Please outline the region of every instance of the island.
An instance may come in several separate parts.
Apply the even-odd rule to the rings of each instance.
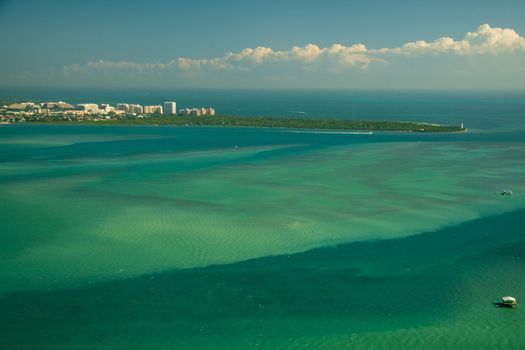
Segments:
[[[154,116],[144,116],[140,118],[136,116],[125,116],[117,118],[69,119],[54,117],[25,118],[24,122],[38,123],[100,125],[163,125],[186,126],[255,127],[301,129],[336,130],[375,131],[429,132],[462,132],[466,131],[465,127],[453,125],[445,125],[403,121],[391,121],[332,119],[317,119],[274,117],[212,116],[193,117],[189,116],[166,117]]]
[[[165,102],[164,107],[160,105],[148,106],[143,106],[136,104],[118,104],[116,108],[107,104],[98,105],[93,103],[73,105],[61,101],[40,103],[28,102],[5,105],[0,108],[0,122],[4,124],[9,123],[50,123],[96,125],[163,125],[186,126],[239,127],[254,127],[300,129],[369,131],[414,132],[463,132],[467,130],[462,125],[445,125],[408,121],[376,120],[359,120],[342,118],[338,119],[253,116],[216,115],[214,108],[186,108],[177,111],[175,102]]]

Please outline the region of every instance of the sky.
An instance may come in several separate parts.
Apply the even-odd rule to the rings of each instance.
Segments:
[[[184,1],[172,0],[124,1],[0,0],[0,87],[121,87],[262,88],[464,89],[525,89],[525,0],[478,1],[424,0],[311,1],[307,0],[254,1],[226,0],[221,1],[201,0]]]

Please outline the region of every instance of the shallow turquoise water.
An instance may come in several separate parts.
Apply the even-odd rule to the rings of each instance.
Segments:
[[[523,327],[525,314],[521,308],[513,310],[498,308],[492,304],[503,294],[523,295],[525,287],[519,276],[524,272],[525,243],[522,228],[525,223],[525,211],[519,211],[407,238],[348,244],[329,248],[322,248],[299,254],[262,258],[234,264],[156,274],[71,289],[51,291],[42,290],[17,293],[0,299],[3,348],[49,349],[112,349],[180,348],[184,349],[313,348],[383,349],[388,348],[470,349],[521,348],[525,342]]]
[[[523,132],[511,128],[449,135],[389,134],[360,135],[289,132],[283,130],[219,128],[39,126],[0,126],[0,257],[2,264],[0,271],[0,349],[34,349],[269,348],[349,348],[354,349],[415,348],[520,348],[525,345],[522,310],[497,309],[492,303],[505,294],[523,297],[523,248],[525,148]],[[512,188],[516,195],[505,198],[494,193],[504,188]]]

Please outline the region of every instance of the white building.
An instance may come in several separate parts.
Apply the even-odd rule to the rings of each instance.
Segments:
[[[137,104],[130,104],[124,103],[120,103],[118,104],[117,105],[117,110],[123,111],[127,114],[140,114],[145,112],[143,112],[143,108],[141,105]]]
[[[14,110],[18,110],[33,109],[36,107],[35,103],[31,102],[26,102],[22,103],[15,103],[8,106],[9,109]]]
[[[141,105],[137,104],[130,104],[128,113],[132,113],[139,114],[143,113],[143,107]]]
[[[167,101],[165,102],[164,103],[164,113],[168,115],[177,115],[176,102]]]
[[[99,109],[98,104],[90,103],[87,103],[83,104],[79,104],[78,103],[77,108],[88,113],[95,113],[99,112]]]
[[[129,104],[125,103],[121,103],[117,104],[117,110],[120,110],[126,112],[129,110]]]
[[[46,102],[42,104],[43,107],[49,109],[72,109],[75,107],[70,104],[63,101],[59,101],[57,102]]]
[[[198,111],[198,109],[194,108],[183,108],[178,111],[181,116],[197,115]]]
[[[152,105],[150,106],[144,106],[144,113],[147,114],[163,114],[163,107],[160,105]]]
[[[182,109],[179,111],[179,115],[184,116],[215,116],[215,109],[211,108],[204,108],[201,107],[197,108],[186,108]]]
[[[101,104],[100,109],[106,112],[107,113],[111,113],[115,112],[115,108],[108,104]]]

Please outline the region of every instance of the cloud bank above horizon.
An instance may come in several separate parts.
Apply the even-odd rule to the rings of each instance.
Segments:
[[[525,52],[525,38],[519,35],[514,29],[506,28],[494,28],[487,24],[482,24],[475,31],[466,33],[463,39],[457,40],[450,37],[442,37],[429,42],[421,40],[406,43],[399,47],[390,48],[370,49],[361,43],[346,46],[338,43],[323,48],[311,43],[301,47],[295,46],[287,50],[275,50],[269,47],[260,46],[253,48],[245,48],[238,52],[230,52],[221,57],[209,58],[193,58],[179,57],[165,63],[141,63],[126,61],[96,60],[87,62],[83,64],[73,64],[62,67],[62,73],[69,77],[77,73],[96,72],[111,72],[120,71],[133,72],[137,74],[161,74],[167,71],[177,71],[190,77],[203,73],[208,70],[223,71],[249,71],[261,66],[291,64],[298,65],[305,70],[317,71],[322,70],[331,71],[335,73],[352,68],[366,70],[374,63],[381,64],[389,63],[394,58],[408,58],[451,55],[458,56],[491,55],[512,54],[518,52]]]

